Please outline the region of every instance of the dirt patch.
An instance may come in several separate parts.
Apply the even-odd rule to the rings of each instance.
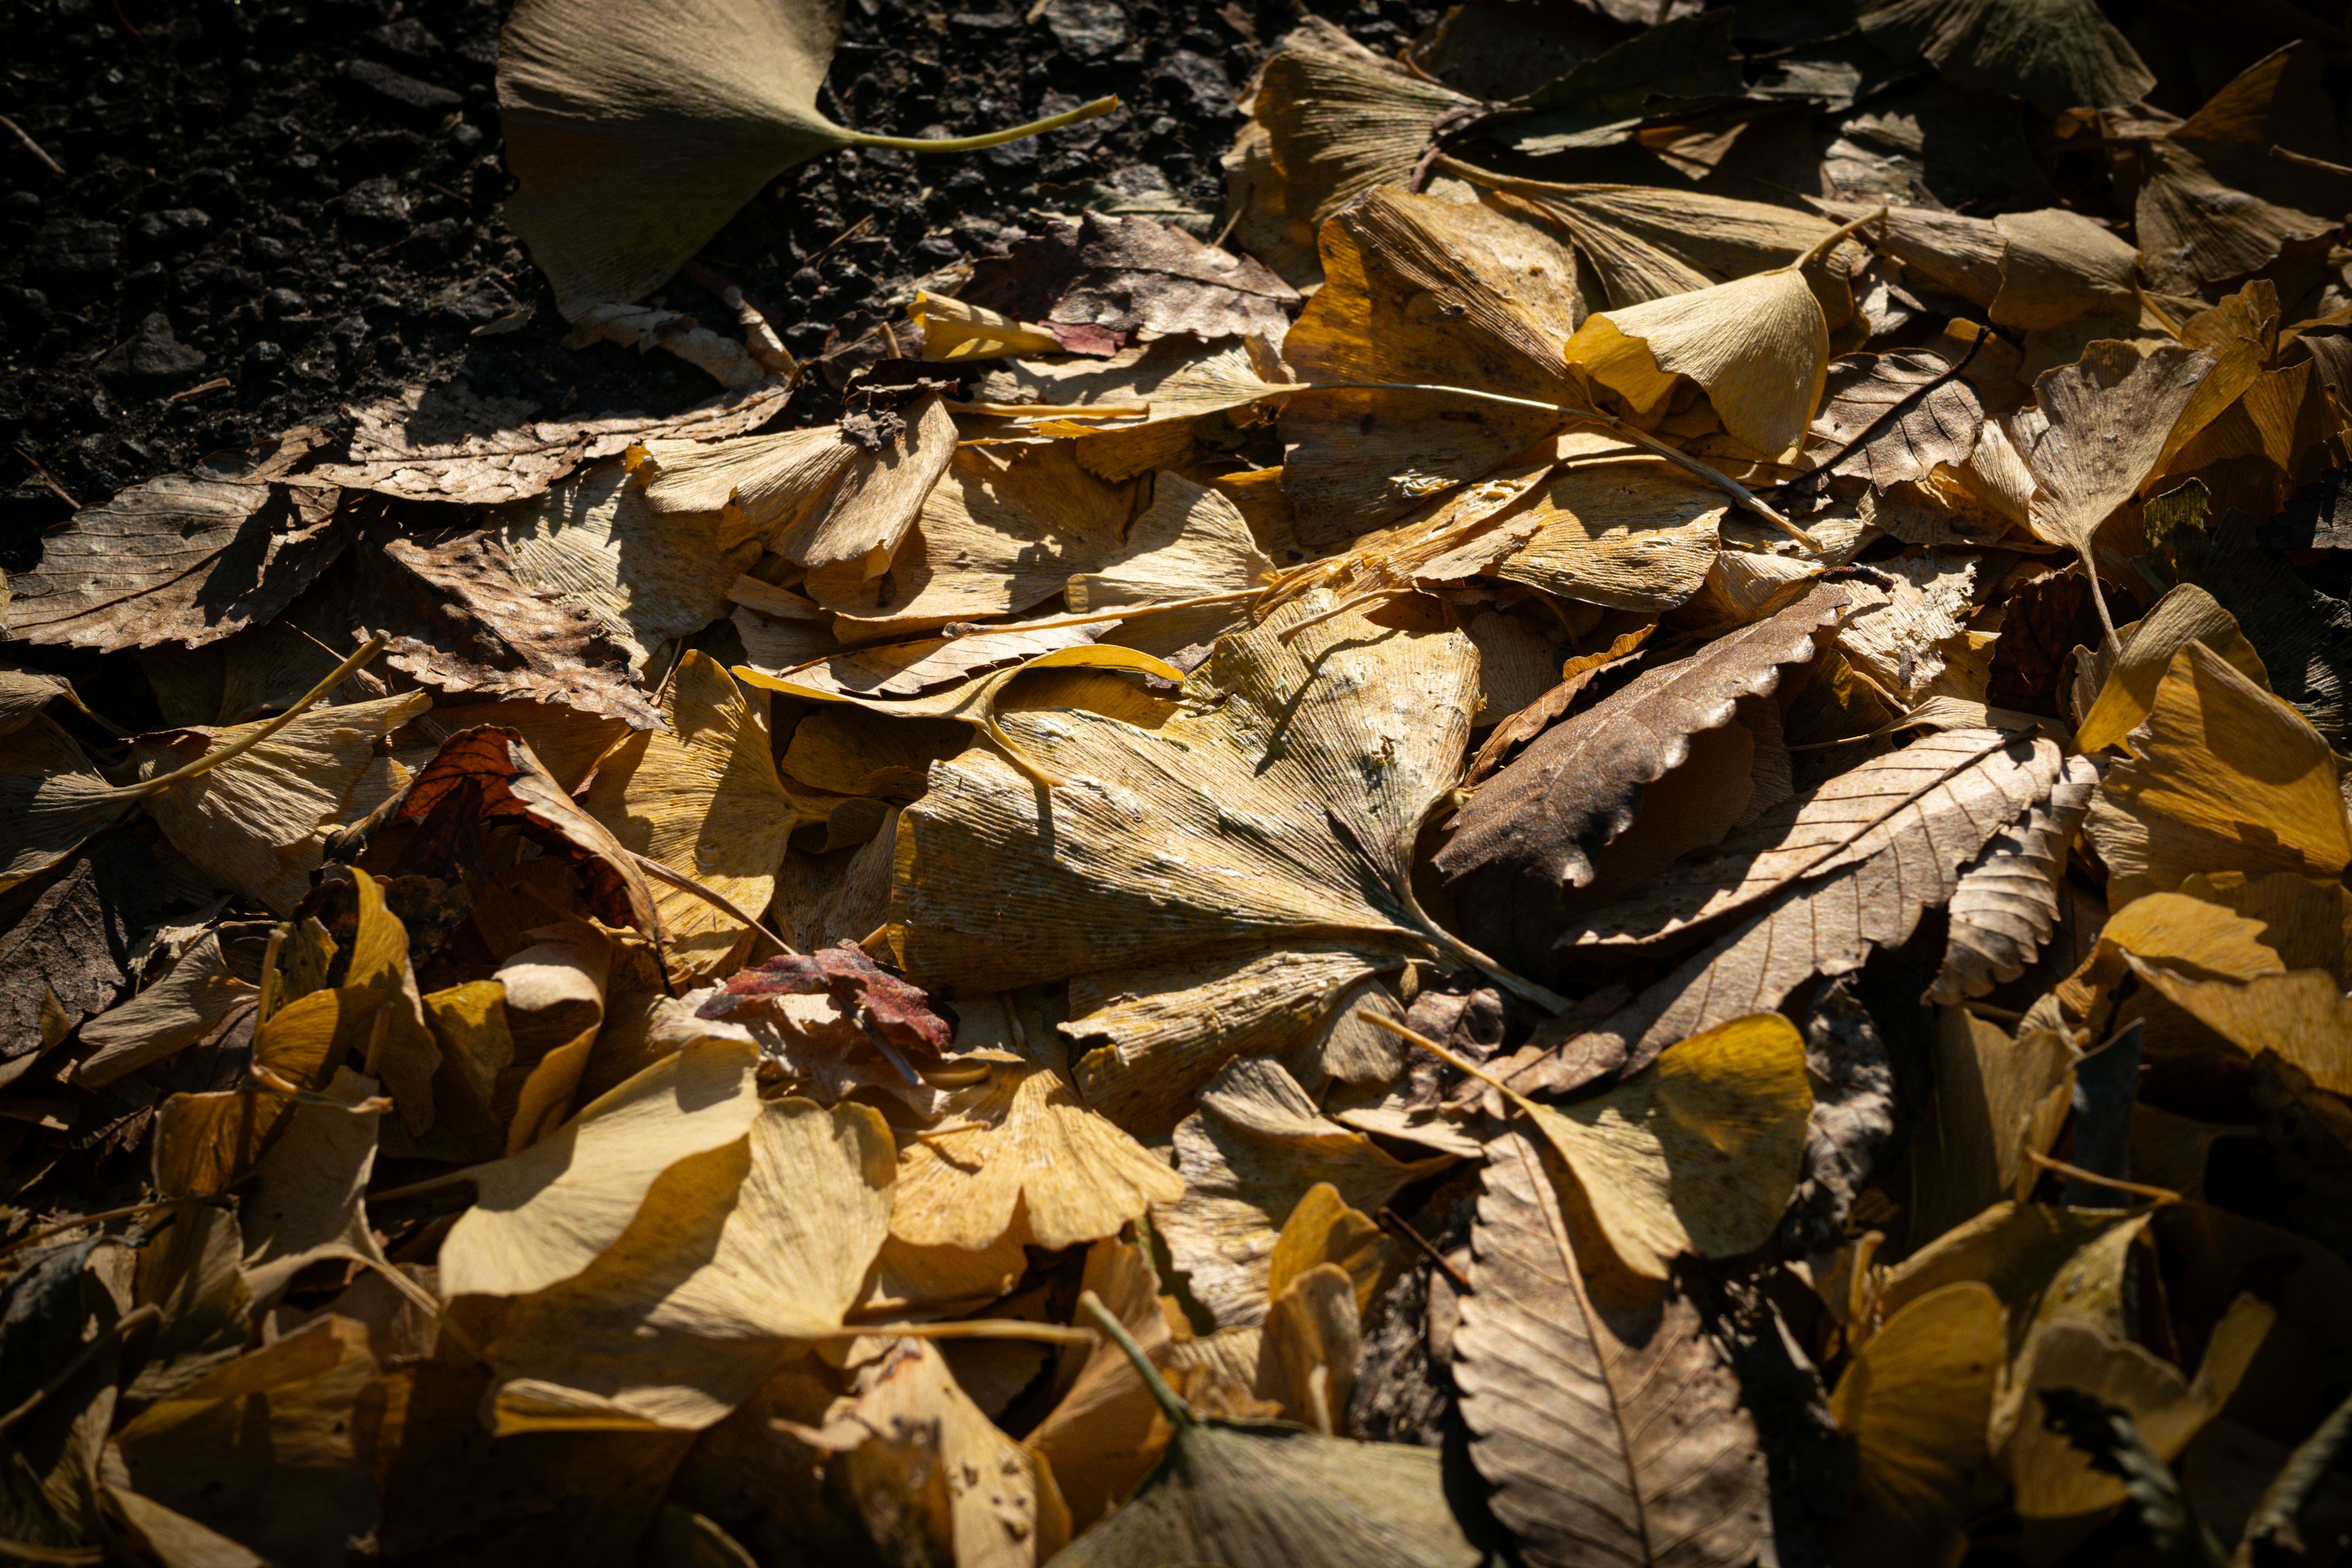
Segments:
[[[70,512],[126,485],[416,383],[460,378],[482,395],[532,399],[546,412],[669,411],[711,395],[709,377],[679,362],[605,346],[568,351],[549,289],[498,215],[507,190],[493,82],[501,6],[485,0],[319,0],[293,5],[215,0],[18,0],[0,6],[10,44],[5,112],[64,173],[0,127],[0,570],[22,570],[37,561],[40,532]],[[787,174],[707,247],[702,258],[790,326],[787,344],[806,353],[958,259],[1001,251],[1045,213],[1102,206],[1216,214],[1223,186],[1218,161],[1238,123],[1231,100],[1294,13],[1278,0],[1178,5],[1052,0],[1033,19],[1019,0],[969,0],[969,9],[894,0],[848,0],[843,44],[819,106],[843,123],[899,134],[976,132],[1118,92],[1125,105],[1114,117],[981,154],[932,159],[886,150],[850,151]],[[1391,47],[1436,12],[1370,0],[1331,15],[1373,46]],[[656,301],[728,321],[708,293],[680,281]],[[831,417],[831,388],[812,378],[788,421]]]

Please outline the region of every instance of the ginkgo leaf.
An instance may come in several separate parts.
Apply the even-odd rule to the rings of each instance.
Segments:
[[[2073,109],[2118,107],[2137,102],[2155,86],[2155,79],[2128,42],[2091,0],[1892,0],[1865,9],[1860,18],[1865,37],[1920,56],[1957,86],[2021,96],[2047,114]]]
[[[2256,684],[2267,688],[2269,680],[2259,654],[2246,642],[2234,619],[2205,591],[2190,583],[2170,588],[2144,618],[2124,631],[2122,649],[2094,705],[2076,731],[2076,744],[2087,753],[2118,744],[2151,713],[2158,687],[2176,657],[2189,641],[2200,642]]]
[[[1072,573],[1089,571],[1118,549],[1129,529],[1138,488],[1097,479],[1078,464],[1069,442],[977,445],[960,449],[927,499],[887,579],[868,579],[856,564],[812,574],[804,591],[836,614],[844,637],[905,637],[952,622],[1022,614],[1058,594]]]
[[[1371,974],[1402,963],[1401,957],[1305,939],[1269,951],[1212,952],[1193,961],[1076,976],[1070,984],[1073,1018],[1059,1028],[1079,1052],[1074,1072],[1087,1103],[1138,1136],[1155,1137],[1171,1130],[1193,1107],[1195,1093],[1234,1057],[1281,1055],[1336,1013],[1345,996]]]
[[[1435,863],[1448,883],[1465,934],[1479,949],[1538,973],[1549,970],[1562,893],[1592,880],[1593,854],[1631,826],[1643,788],[1686,759],[1694,734],[1729,723],[1740,698],[1768,695],[1779,685],[1783,667],[1812,658],[1818,637],[1844,614],[1846,589],[1824,584],[1773,616],[1718,638],[1685,659],[1646,671],[1607,699],[1547,731],[1473,795]]]
[[[2276,1318],[2274,1309],[2250,1294],[2239,1296],[2213,1329],[2193,1377],[2135,1342],[2086,1322],[2060,1320],[2036,1335],[2011,1374],[2020,1389],[2075,1388],[2115,1404],[2133,1415],[2154,1455],[2167,1462],[2175,1458],[2231,1398]],[[2030,1519],[2066,1518],[2094,1513],[2125,1500],[2126,1483],[2095,1468],[2085,1456],[2037,1418],[2021,1419],[2000,1458],[2015,1482],[2018,1511]]]
[[[1070,1531],[1050,1471],[1039,1455],[1013,1442],[970,1397],[940,1349],[920,1341],[901,1339],[857,1373],[851,1394],[832,1406],[822,1427],[803,1428],[810,1445],[841,1473],[861,1515],[887,1522],[894,1539],[916,1538],[940,1561],[1000,1568],[1033,1568],[1061,1550]],[[963,1484],[941,1484],[939,1468],[946,1458]]]
[[[2029,330],[2061,326],[2090,311],[2127,307],[2134,297],[2137,252],[2112,231],[2083,215],[2063,208],[2047,208],[2001,216],[1991,220],[2003,239],[1999,289],[1987,308],[1993,322]]]
[[[1088,1528],[1147,1474],[1166,1444],[1166,1429],[1149,1390],[1120,1347],[1106,1340],[1092,1345],[1058,1404],[1024,1439],[1024,1445],[1046,1459],[1078,1530]],[[1097,1242],[1086,1255],[1081,1284],[1120,1320],[1149,1358],[1163,1366],[1171,1341],[1171,1324],[1160,1305],[1160,1279],[1145,1249],[1118,1239]]]
[[[1261,1334],[1261,1352],[1252,1392],[1277,1405],[1283,1417],[1330,1436],[1344,1429],[1362,1348],[1361,1329],[1354,1280],[1340,1265],[1324,1262],[1304,1271],[1278,1290],[1270,1290],[1270,1304]]]
[[[1723,493],[1674,465],[1605,437],[1572,432],[1555,444],[1563,460],[1502,516],[1500,528],[1526,537],[1489,568],[1494,577],[1538,588],[1562,598],[1628,610],[1662,611],[1680,605],[1695,594],[1717,562],[1719,528],[1728,510]],[[1432,574],[1446,564],[1433,562]]]
[[[150,1405],[117,1435],[111,1447],[131,1487],[143,1496],[278,1563],[314,1561],[341,1552],[347,1538],[374,1529],[381,1507],[371,1468],[386,1425],[383,1407],[368,1398],[379,1371],[364,1322],[329,1312],[239,1357],[172,1396]],[[191,1562],[221,1562],[209,1549]],[[288,1497],[300,1497],[300,1508],[285,1506]]]
[[[1449,113],[1477,107],[1476,101],[1378,56],[1320,17],[1309,17],[1278,41],[1259,74],[1254,118],[1269,132],[1271,158],[1284,185],[1284,206],[1315,228],[1368,190],[1402,184],[1430,143],[1432,127]]]
[[[1452,1163],[1442,1154],[1407,1163],[1388,1153],[1366,1136],[1328,1120],[1278,1062],[1244,1057],[1229,1063],[1200,1095],[1202,1109],[1177,1128],[1176,1162],[1183,1182],[1181,1195],[1154,1207],[1154,1223],[1176,1270],[1186,1277],[1192,1292],[1223,1327],[1246,1327],[1261,1322],[1267,1309],[1269,1270],[1285,1223],[1315,1187],[1328,1184],[1352,1209],[1374,1213],[1403,1186]]]
[[[184,952],[163,978],[116,1006],[79,1025],[83,1053],[71,1072],[72,1080],[89,1087],[101,1087],[126,1073],[198,1042],[236,1011],[255,1005],[259,988],[233,973],[217,931],[207,931]]]
[[[257,1312],[267,1310],[302,1267],[334,1257],[382,1263],[383,1256],[367,1223],[363,1195],[375,1158],[377,1121],[385,1103],[373,1095],[373,1082],[344,1068],[329,1085],[320,1102],[294,1106],[283,1132],[256,1167],[254,1187],[239,1205],[238,1220],[246,1249],[243,1263],[245,1284]]]
[[[1326,280],[1285,340],[1285,356],[1307,383],[1355,381],[1474,387],[1549,404],[1580,401],[1580,388],[1560,356],[1577,321],[1576,272],[1572,253],[1545,228],[1498,205],[1471,205],[1380,189],[1340,215],[1322,231]],[[1426,393],[1338,389],[1297,394],[1283,405],[1284,489],[1297,510],[1299,538],[1325,549],[1404,515],[1430,496],[1486,474],[1561,423],[1557,416]]]
[[[1199,1416],[1172,1392],[1122,1326],[1096,1302],[1097,1321],[1116,1338],[1173,1428],[1168,1455],[1135,1495],[1055,1559],[1072,1568],[1171,1568],[1212,1562],[1240,1568],[1351,1568],[1375,1562],[1402,1568],[1473,1568],[1485,1555],[1465,1538],[1444,1498],[1436,1450],[1406,1445],[1356,1443],[1276,1423],[1243,1423]]]
[[[1154,1204],[1176,1201],[1184,1191],[1181,1179],[1112,1121],[1083,1104],[1068,1075],[1064,1043],[1032,1012],[1028,1025],[1016,1025],[1016,1001],[1007,998],[974,998],[961,1005],[960,1050],[997,1049],[1022,1058],[994,1067],[982,1084],[957,1092],[941,1121],[910,1140],[901,1153],[890,1218],[891,1234],[913,1245],[982,1248],[1013,1233],[1038,1246],[1056,1249],[1113,1235]]]
[[[158,1191],[173,1197],[222,1194],[248,1174],[286,1125],[298,1102],[289,1094],[248,1081],[238,1089],[173,1096],[161,1110],[153,1142],[154,1180]],[[365,1043],[373,1019],[386,1002],[382,993],[363,987],[317,990],[280,1007],[253,1031],[252,1063],[297,1093],[324,1090],[340,1065]]]
[[[2211,356],[2169,344],[2144,356],[2126,342],[2095,342],[2077,363],[2046,373],[2035,382],[2036,406],[2013,417],[2009,434],[2035,478],[2030,524],[2036,535],[2089,557],[2093,534],[2150,476],[2169,431],[2213,363]]]
[[[2144,722],[2127,737],[2132,756],[2110,764],[2085,823],[2085,833],[2109,869],[2108,899],[2120,904],[2147,892],[2170,889],[2195,872],[2224,867],[2256,877],[2281,870],[2332,877],[2352,863],[2352,826],[2347,826],[2338,764],[2327,743],[2300,715],[2200,642],[2191,641],[2173,656]]]
[[[1704,387],[1727,432],[1762,457],[1776,458],[1797,446],[1821,401],[1830,353],[1828,318],[1805,269],[1845,231],[1834,230],[1787,266],[1699,289],[1595,313],[1580,325],[1563,352],[1594,381],[1618,394],[1636,416],[1646,417],[1661,408],[1680,375]],[[1827,286],[1841,292],[1846,287],[1841,279]]]
[[[1474,1464],[1494,1489],[1491,1503],[1528,1563],[1568,1568],[1602,1552],[1626,1562],[1659,1561],[1653,1542],[1674,1542],[1675,1562],[1730,1568],[1751,1560],[1767,1533],[1767,1485],[1754,1424],[1739,1402],[1739,1384],[1687,1294],[1648,1288],[1579,1256],[1561,1210],[1553,1172],[1538,1140],[1507,1132],[1490,1142],[1472,1239],[1471,1293],[1462,1300],[1453,1369]]]
[[[1021,414],[1021,433],[1068,439],[1079,465],[1100,479],[1118,482],[1186,460],[1192,449],[1196,430],[1250,426],[1265,416],[1264,400],[1284,392],[1289,374],[1261,338],[1204,344],[1183,338],[1169,338],[1117,353],[1108,362],[1076,359],[1062,364],[1012,363],[974,377],[972,395],[1001,416],[1032,404],[1036,412]],[[1089,410],[1083,416],[1057,416],[1058,405]]]
[[[1856,1352],[1832,1394],[1831,1408],[1841,1428],[1856,1438],[1860,1462],[1857,1507],[1842,1531],[1854,1551],[1885,1556],[1939,1554],[1967,1517],[1978,1470],[1986,1459],[1986,1431],[1996,1378],[2004,1362],[2001,1301],[1988,1286],[1965,1280],[1923,1294],[1895,1313]]]
[[[763,1105],[739,1140],[677,1160],[646,1187],[636,1215],[583,1272],[512,1302],[486,1351],[502,1380],[494,1399],[500,1432],[621,1424],[698,1429],[719,1420],[785,1360],[793,1342],[835,1333],[857,1296],[887,1228],[895,1157],[887,1126],[872,1108],[787,1099]]]
[[[501,37],[497,85],[509,161],[521,186],[508,205],[509,220],[552,281],[563,313],[573,320],[599,303],[637,300],[664,282],[774,175],[831,149],[858,143],[946,152],[994,144],[1106,112],[1115,99],[995,135],[935,143],[850,132],[825,120],[814,105],[839,37],[839,6],[827,4],[782,9],[735,0],[697,0],[689,8],[620,16],[569,0],[534,0],[510,15]]]
[[[1648,1279],[1665,1279],[1674,1258],[1687,1255],[1727,1258],[1752,1249],[1775,1230],[1801,1173],[1813,1097],[1805,1074],[1803,1039],[1786,1017],[1761,1013],[1719,1025],[1668,1047],[1654,1061],[1599,1096],[1554,1106],[1513,1095],[1570,1172],[1580,1201],[1570,1218],[1606,1244],[1625,1270]]]
[[[1123,605],[1229,594],[1257,585],[1275,571],[1275,564],[1260,547],[1238,508],[1222,494],[1171,472],[1156,479],[1150,501],[1127,527],[1122,542],[1087,569],[1071,574],[1064,587],[1072,611],[1089,613]]]
[[[726,1040],[691,1046],[652,1065],[586,1107],[555,1133],[505,1159],[459,1173],[477,1190],[476,1203],[457,1218],[439,1250],[439,1285],[445,1296],[522,1296],[579,1275],[629,1227],[652,1184],[677,1162],[734,1143],[761,1111],[753,1069],[758,1052],[747,1042]]]
[[[825,821],[835,801],[796,790],[779,777],[772,759],[763,694],[741,689],[723,667],[698,650],[688,650],[670,678],[667,715],[672,733],[633,735],[601,759],[582,805],[606,826],[621,845],[710,889],[747,913],[766,909],[791,835],[803,825]],[[667,953],[687,972],[704,975],[733,966],[752,934],[749,926],[703,899],[665,883],[654,897]]]
[[[290,911],[320,863],[326,833],[383,803],[406,780],[391,774],[379,779],[375,789],[361,793],[380,738],[426,710],[430,700],[420,692],[336,707],[313,707],[234,760],[151,800],[147,808],[176,847],[217,882],[259,900],[282,914]],[[165,775],[211,749],[257,735],[265,726],[254,724],[220,731],[181,731],[143,738],[133,752],[143,778]]]
[[[1268,943],[1350,931],[1378,948],[1426,938],[1404,904],[1402,859],[1425,812],[1448,783],[1468,726],[1475,653],[1462,635],[1428,628],[1409,608],[1383,623],[1351,610],[1285,638],[1284,628],[1336,607],[1311,595],[1250,632],[1221,640],[1213,657],[1186,682],[1187,694],[1216,707],[1144,730],[1079,709],[1002,714],[998,726],[1023,752],[1064,779],[1043,801],[994,755],[976,749],[933,769],[929,794],[902,816],[890,941],[919,983],[993,988],[1168,959],[1221,939]]]
[[[1790,262],[1832,234],[1837,225],[1799,209],[1723,196],[1711,192],[1612,184],[1561,184],[1506,178],[1446,160],[1446,166],[1485,185],[1523,196],[1554,216],[1574,238],[1577,254],[1597,276],[1609,307],[1618,309],[1705,288]]]

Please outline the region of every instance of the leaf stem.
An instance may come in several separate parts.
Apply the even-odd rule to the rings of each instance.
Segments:
[[[1108,95],[1065,112],[1006,129],[970,136],[939,139],[899,137],[856,132],[847,132],[850,144],[897,149],[918,153],[939,153],[977,151],[1014,142],[1106,115],[1120,107],[1117,95]]]
[[[143,799],[199,776],[253,749],[275,735],[381,652],[388,638],[379,632],[348,658],[291,707],[251,734],[212,751],[173,772],[125,788],[121,797],[127,800]]]
[[[936,1321],[902,1322],[845,1326],[835,1337],[908,1337],[925,1339],[987,1339],[1027,1341],[1055,1344],[1090,1345],[1095,1342],[1095,1331],[1085,1328],[1009,1319],[981,1319]]]
[[[1168,1419],[1180,1432],[1196,1426],[1198,1419],[1184,1400],[1173,1391],[1122,1323],[1105,1306],[1097,1294],[1090,1289],[1081,1293],[1079,1307],[1093,1316],[1099,1326],[1126,1356]]]
[[[1532,1117],[1538,1108],[1534,1101],[1477,1065],[1444,1046],[1393,1019],[1367,1008],[1359,1008],[1354,1016],[1358,1020],[1370,1023],[1427,1051],[1458,1070],[1483,1082],[1502,1095]]]

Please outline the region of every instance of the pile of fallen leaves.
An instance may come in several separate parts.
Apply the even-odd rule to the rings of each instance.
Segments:
[[[504,54],[517,224],[587,339],[686,353],[729,389],[685,416],[532,423],[461,386],[431,387],[82,510],[10,584],[0,694],[1,1557],[46,1563],[1417,1565],[2336,1561],[2352,1526],[2352,189],[2315,42],[2280,47],[2181,121],[2144,101],[2156,79],[2089,0],[1932,0],[1675,16],[1470,0],[1394,59],[1311,20],[1274,49],[1231,157],[1230,251],[1138,216],[1060,219],[804,366],[738,292],[739,336],[638,302],[782,167],[864,137],[814,113],[834,19],[807,0],[524,1]],[[846,387],[837,426],[765,431],[803,374]]]

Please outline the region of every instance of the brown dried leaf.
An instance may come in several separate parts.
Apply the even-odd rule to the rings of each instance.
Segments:
[[[2055,743],[1998,731],[1961,731],[1929,737],[1768,817],[1752,837],[1772,839],[1772,848],[1739,843],[1730,852],[1679,868],[1672,879],[1621,913],[1639,917],[1622,923],[1647,934],[1726,915],[1762,897],[1764,909],[1691,956],[1605,1020],[1563,1046],[1557,1068],[1575,1077],[1618,1066],[1637,1069],[1674,1042],[1736,1017],[1776,1008],[1807,978],[1856,968],[1874,951],[1907,942],[1925,909],[1948,900],[1962,871],[2000,828],[2047,796],[2063,763]],[[1861,805],[1863,822],[1844,821],[1846,795]]]
[[[1822,404],[1801,458],[1811,468],[1836,457],[1827,472],[1865,478],[1881,492],[1894,484],[1925,479],[1939,465],[1958,466],[1972,453],[1986,416],[1974,388],[1954,373],[1951,361],[1930,350],[1906,350],[1889,353],[1846,356],[1831,363]]]
[[[2078,363],[2046,373],[2035,382],[2036,406],[2013,417],[2009,434],[2036,480],[2029,520],[2034,533],[2088,556],[2095,531],[2149,479],[2174,424],[2215,362],[2210,355],[2168,344],[2143,356],[2128,343],[2105,341],[2094,343]]]
[[[1778,687],[1782,667],[1813,658],[1816,636],[1843,616],[1849,597],[1843,586],[1821,585],[1780,614],[1724,636],[1686,658],[1646,672],[1603,701],[1548,731],[1473,796],[1435,862],[1453,897],[1465,940],[1489,955],[1534,973],[1549,972],[1561,896],[1593,879],[1593,855],[1632,824],[1644,785],[1660,779],[1686,757],[1693,735],[1730,722],[1739,698],[1768,695]]]
[[[1182,332],[1203,339],[1257,335],[1279,345],[1298,293],[1258,261],[1204,244],[1181,230],[1139,216],[1109,216],[1089,210],[1075,224],[1055,223],[1043,237],[1021,242],[1004,258],[976,260],[971,279],[958,292],[959,302],[1000,311],[1022,321],[1094,329],[1134,342]]]
[[[521,823],[551,837],[586,857],[593,912],[613,927],[629,926],[652,938],[659,934],[654,900],[631,855],[601,823],[580,809],[549,774],[517,730],[485,725],[453,734],[411,784],[396,815],[402,819],[423,822],[448,801],[454,809],[469,810],[484,823]]]
[[[356,552],[352,613],[363,624],[391,636],[384,658],[394,667],[442,691],[529,699],[622,721],[637,730],[657,730],[664,722],[631,675],[629,650],[604,635],[594,613],[583,605],[565,605],[524,585],[497,533],[485,530],[427,544],[399,537],[372,537]]]
[[[331,514],[315,522],[299,516],[279,489],[173,474],[124,489],[106,503],[79,510],[63,530],[44,538],[40,565],[10,574],[1,611],[9,637],[37,644],[66,644],[107,652],[173,642],[199,647],[278,616],[339,556],[351,538],[349,525]]]
[[[628,413],[575,421],[532,421],[538,405],[523,399],[481,397],[459,384],[411,386],[383,402],[353,411],[354,428],[341,451],[329,447],[299,463],[289,476],[302,484],[332,485],[408,500],[488,505],[529,499],[591,459],[619,454],[635,443],[661,438],[713,440],[754,430],[782,411],[791,388],[782,384],[727,394],[666,419]]]
[[[1561,356],[1578,318],[1574,257],[1556,236],[1498,205],[1469,205],[1381,189],[1338,216],[1322,233],[1326,281],[1286,340],[1285,353],[1303,381],[1360,381],[1465,386],[1550,403],[1577,401],[1581,390]],[[1434,493],[1481,477],[1559,425],[1558,416],[1429,394],[1336,391],[1297,395],[1284,405],[1285,489],[1297,508],[1298,538],[1311,548],[1327,549],[1404,515]]]
[[[1579,1257],[1553,1175],[1536,1140],[1509,1132],[1490,1142],[1472,1242],[1471,1294],[1462,1300],[1453,1369],[1475,1467],[1495,1489],[1490,1505],[1514,1533],[1525,1561],[1549,1568],[1584,1564],[1601,1553],[1628,1562],[1734,1568],[1753,1559],[1768,1534],[1766,1475],[1754,1425],[1740,1403],[1738,1383],[1689,1298],[1675,1288],[1635,1280]]]
[[[2022,973],[2052,935],[2061,913],[2059,882],[2064,874],[2070,846],[2088,810],[2099,772],[2088,760],[2078,756],[2066,758],[2047,798],[2034,803],[2024,817],[2001,829],[1961,875],[1949,900],[1948,947],[1929,999],[1947,1004],[1984,994]]]

